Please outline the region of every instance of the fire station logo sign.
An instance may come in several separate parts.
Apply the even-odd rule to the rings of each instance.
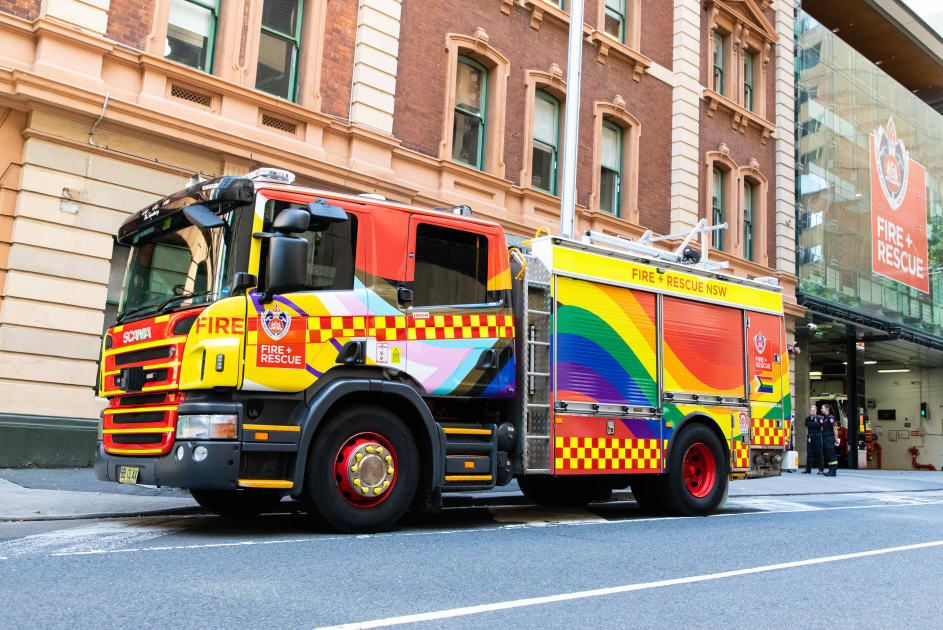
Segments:
[[[877,177],[886,200],[891,210],[897,210],[903,201],[907,191],[910,160],[902,139],[897,136],[894,122],[892,116],[888,122],[887,128],[880,127],[874,135],[874,156],[877,167]]]
[[[272,310],[265,310],[260,318],[263,329],[270,339],[274,341],[279,340],[287,334],[290,329],[291,321],[291,315],[285,311],[281,311],[276,303]]]
[[[258,316],[258,326],[261,330],[258,335],[257,343],[256,366],[260,368],[272,368],[305,369],[307,321],[305,317],[293,317],[276,304],[270,309],[265,310]]]
[[[767,340],[762,333],[758,333],[754,338],[754,343],[756,350],[758,354],[763,354],[765,350],[767,344]]]
[[[898,135],[892,116],[886,124],[870,135],[872,251],[872,269],[876,273],[924,292],[929,292],[927,232],[926,172],[922,165],[911,159],[903,141]]]

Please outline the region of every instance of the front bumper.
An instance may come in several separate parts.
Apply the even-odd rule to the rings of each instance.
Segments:
[[[97,444],[95,458],[95,476],[101,480],[118,482],[120,465],[139,467],[138,484],[149,485],[214,490],[229,490],[238,488],[241,452],[241,444],[237,441],[211,441],[184,440],[175,442],[169,454],[156,457],[122,456],[106,453],[101,440]],[[204,446],[209,454],[203,461],[194,461],[193,450],[198,446]],[[178,451],[182,448],[182,457],[178,458]]]

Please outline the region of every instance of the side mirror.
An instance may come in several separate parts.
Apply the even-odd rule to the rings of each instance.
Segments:
[[[195,226],[205,229],[210,229],[226,225],[226,222],[220,217],[214,213],[206,206],[196,204],[187,207],[183,209],[183,213],[188,220]]]
[[[298,290],[304,288],[306,279],[308,251],[308,241],[304,238],[288,236],[279,234],[272,236],[269,240],[269,247],[267,267],[268,279],[267,285],[263,298],[263,302],[269,301],[273,295]],[[307,218],[307,213],[303,211],[297,211],[303,213]]]
[[[290,208],[282,211],[278,215],[274,220],[272,227],[274,231],[280,234],[302,233],[308,230],[311,217],[309,213],[303,210]]]

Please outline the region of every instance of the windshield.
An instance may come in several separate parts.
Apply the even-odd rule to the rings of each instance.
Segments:
[[[247,249],[248,243],[240,247],[244,239],[229,233],[241,234],[242,230],[202,229],[190,223],[181,212],[167,218],[158,224],[149,226],[135,235],[125,274],[119,308],[119,319],[134,312],[143,315],[152,312],[214,301],[225,296],[235,271],[241,270],[236,262],[238,251]],[[228,220],[240,222],[243,215],[251,216],[251,212],[242,212],[238,209],[229,214]],[[236,243],[226,243],[232,239],[236,239]]]

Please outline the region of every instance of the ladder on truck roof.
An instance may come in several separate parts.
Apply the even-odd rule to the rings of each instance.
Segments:
[[[727,229],[727,222],[709,227],[706,219],[702,218],[690,231],[655,237],[652,230],[646,230],[637,241],[620,235],[612,235],[586,230],[583,237],[583,242],[591,244],[600,244],[621,249],[647,257],[674,263],[689,265],[695,268],[707,271],[715,271],[728,268],[730,263],[709,261],[710,244],[707,236],[712,232]],[[660,249],[654,246],[655,243],[682,238],[682,242],[673,250]],[[690,245],[695,236],[700,236],[700,252]]]

